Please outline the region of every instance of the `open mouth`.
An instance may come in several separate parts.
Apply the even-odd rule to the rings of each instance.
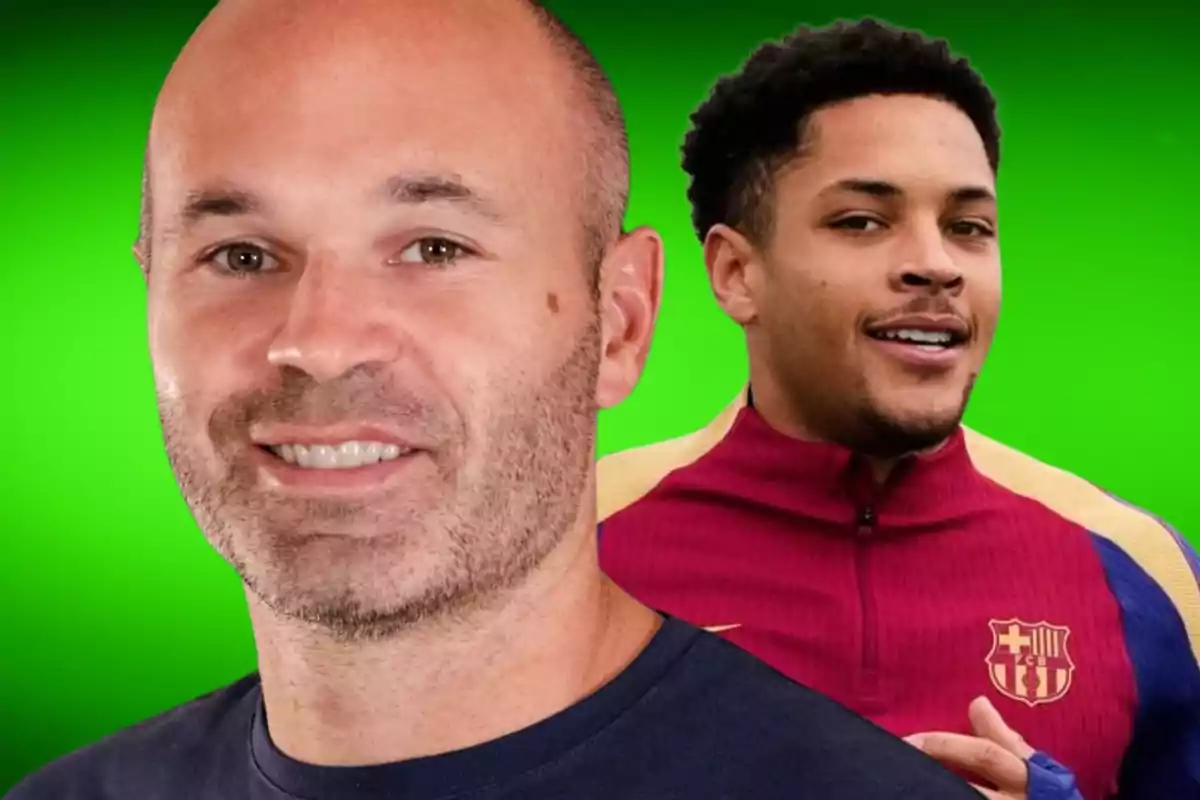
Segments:
[[[869,328],[866,332],[868,336],[878,341],[911,346],[925,352],[942,352],[964,346],[969,340],[969,330],[964,324],[956,322],[936,323],[903,322],[894,324]]]
[[[373,441],[348,441],[339,443],[323,444],[290,443],[259,445],[261,449],[288,464],[302,469],[325,470],[354,469],[397,460],[416,451],[398,444]]]

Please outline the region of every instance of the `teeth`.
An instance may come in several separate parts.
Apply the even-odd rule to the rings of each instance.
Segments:
[[[320,445],[284,444],[270,447],[271,451],[288,463],[310,469],[349,469],[397,459],[402,455],[408,454],[412,450],[389,443],[348,441],[337,445]]]
[[[907,341],[922,345],[949,346],[954,338],[949,331],[929,331],[914,329],[893,329],[884,331],[879,334],[880,338],[887,340]]]

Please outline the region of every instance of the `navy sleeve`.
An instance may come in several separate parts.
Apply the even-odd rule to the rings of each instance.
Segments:
[[[1027,790],[1027,800],[1084,800],[1078,790],[1075,776],[1064,766],[1045,753],[1037,752],[1028,761],[1029,778]]]
[[[1133,668],[1138,700],[1132,742],[1120,770],[1118,800],[1192,800],[1200,798],[1200,670],[1179,611],[1161,587],[1123,549],[1101,536],[1092,537],[1121,613],[1125,646]],[[1197,561],[1193,551],[1180,541],[1195,570]]]

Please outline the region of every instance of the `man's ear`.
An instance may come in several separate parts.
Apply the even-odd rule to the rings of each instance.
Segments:
[[[640,227],[625,234],[609,251],[600,268],[601,359],[596,390],[596,403],[602,408],[609,408],[622,402],[634,389],[643,371],[650,348],[661,299],[664,268],[664,250],[661,236],[652,228]]]
[[[703,246],[704,259],[712,291],[719,305],[732,320],[742,326],[753,323],[758,316],[757,301],[752,288],[759,276],[754,273],[762,267],[754,245],[741,233],[728,225],[718,224],[710,228],[705,238]]]

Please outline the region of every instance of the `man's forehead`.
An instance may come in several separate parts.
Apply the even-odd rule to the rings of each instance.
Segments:
[[[213,55],[210,65],[219,68],[222,60],[284,64],[300,58],[323,59],[333,52],[342,57],[356,52],[375,60],[390,54],[409,53],[431,59],[465,44],[491,44],[490,51],[503,57],[505,50],[532,50],[528,35],[537,33],[536,19],[527,0],[335,0],[221,0],[193,33],[175,67]],[[457,51],[459,58],[468,59],[477,53]]]
[[[812,118],[802,156],[791,163],[780,178],[811,194],[847,191],[884,196],[894,193],[888,187],[909,193],[956,194],[964,199],[990,199],[995,193],[995,178],[982,139],[967,116],[949,104],[924,97],[868,97],[821,109]]]
[[[202,80],[176,87],[157,107],[150,141],[156,150],[168,145],[180,150],[181,157],[211,157],[230,147],[259,147],[268,152],[291,147],[385,146],[390,141],[411,149],[446,149],[480,140],[511,148],[523,141],[555,136],[567,138],[569,115],[563,111],[563,98],[508,79],[498,79],[453,67],[425,64],[394,76],[376,74],[338,78],[325,74],[306,78],[302,71],[273,79],[264,76],[229,87]]]
[[[816,111],[811,120],[808,143],[813,154],[826,160],[874,158],[881,159],[950,158],[966,164],[976,160],[983,169],[988,169],[987,155],[982,138],[969,117],[947,101],[914,95],[860,97]]]
[[[394,176],[418,173],[474,175],[472,196],[489,196],[510,205],[517,199],[534,216],[579,214],[589,174],[595,116],[576,64],[564,54],[562,43],[526,0],[293,0],[288,3],[225,0],[188,43],[165,83],[151,128],[148,196],[159,206],[186,204],[187,198],[224,181],[266,195],[288,197],[296,187],[316,183],[360,196],[365,187]]]
[[[540,137],[565,134],[567,70],[526,9],[516,0],[467,3],[462,0],[344,0],[334,3],[299,0],[283,4],[247,1],[220,4],[184,48],[166,81],[155,112],[150,145],[157,150],[164,138],[210,158],[224,147],[271,152],[317,148],[362,150],[389,138],[416,146],[452,148],[473,139],[489,139],[511,151],[525,140],[538,147]]]
[[[475,103],[463,93],[454,98],[442,98],[400,86],[394,92],[356,97],[309,95],[301,101],[259,106],[210,96],[165,113],[157,121],[151,138],[153,195],[162,202],[182,206],[187,195],[248,192],[267,197],[285,197],[299,186],[323,185],[332,194],[411,196],[489,198],[493,203],[513,201],[518,194],[555,192],[556,182],[573,181],[571,149],[577,145],[564,120],[535,100],[508,104],[483,90]]]

